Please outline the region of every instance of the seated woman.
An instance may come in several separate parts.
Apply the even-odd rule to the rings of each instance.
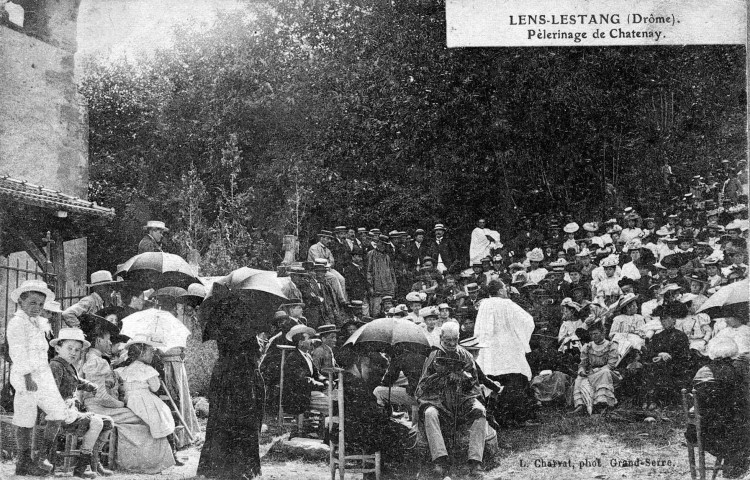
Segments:
[[[569,352],[573,354],[579,355],[582,344],[578,334],[578,329],[587,329],[588,327],[579,316],[581,309],[581,305],[566,297],[562,301],[560,305],[562,313],[562,323],[558,332],[558,337],[559,351],[563,353]]]
[[[589,327],[589,331],[592,341],[584,345],[581,352],[581,359],[578,370],[578,376],[575,380],[573,398],[575,409],[572,413],[579,413],[586,409],[591,415],[595,408],[605,411],[618,403],[614,393],[615,384],[621,380],[621,376],[615,369],[618,362],[618,347],[616,343],[605,339],[603,326],[597,322]]]
[[[679,398],[679,392],[686,382],[689,365],[689,341],[684,332],[675,329],[676,319],[684,318],[687,314],[687,307],[680,303],[668,303],[660,306],[654,311],[654,315],[659,317],[663,330],[654,335],[644,349],[642,354],[643,364],[643,382],[641,386],[641,397],[643,401],[643,408],[653,410],[657,408],[657,402],[666,403],[672,403]]]
[[[729,337],[719,337],[710,341],[707,348],[710,362],[696,373],[692,383],[697,395],[697,400],[702,416],[702,438],[705,450],[713,455],[725,457],[723,476],[727,478],[739,478],[748,470],[748,455],[750,455],[750,443],[746,399],[743,393],[741,375],[732,365],[732,358],[738,354],[737,344]],[[686,438],[693,443],[697,441],[695,426],[691,424],[685,434]]]
[[[638,309],[637,300],[639,296],[632,293],[628,293],[620,299],[616,310],[618,315],[614,317],[613,322],[608,335],[609,339],[617,343],[619,348],[619,353],[621,357],[625,356],[629,349],[641,350],[645,344],[645,330],[646,318],[637,313]]]
[[[81,374],[83,378],[97,385],[97,393],[84,393],[82,398],[87,411],[109,416],[113,419],[118,434],[116,462],[118,469],[130,472],[156,474],[176,464],[169,442],[166,438],[154,438],[145,422],[122,402],[119,398],[120,383],[110,364],[104,357],[111,355],[111,343],[110,336],[119,333],[117,326],[102,320],[90,326],[86,336],[91,345],[85,356]]]

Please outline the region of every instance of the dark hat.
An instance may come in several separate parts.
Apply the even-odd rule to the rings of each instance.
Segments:
[[[572,262],[568,263],[565,267],[565,271],[570,273],[571,272],[581,273],[582,269],[582,268],[579,264]]]
[[[467,292],[471,292],[470,293],[479,291],[479,286],[476,284],[478,283],[470,283],[466,285],[466,288]]]
[[[708,279],[707,274],[705,271],[694,270],[691,275],[687,276],[686,278],[691,281],[695,281],[701,283],[708,283]]]
[[[660,262],[665,268],[670,269],[675,269],[679,268],[686,263],[681,255],[679,254],[673,254],[665,256]]]
[[[618,286],[621,287],[629,285],[634,287],[637,283],[632,279],[628,277],[623,277],[622,279],[618,281]]]
[[[458,307],[454,312],[454,316],[459,317],[464,317],[468,316],[470,312],[468,307],[465,307],[461,306],[463,307]]]
[[[677,319],[685,318],[689,314],[688,308],[685,304],[677,302],[678,303],[673,303],[663,304],[659,306],[653,311],[652,316],[659,317],[667,317]]]
[[[81,330],[83,330],[87,338],[92,338],[95,332],[98,331],[109,332],[111,336],[118,335],[120,330],[117,324],[112,323],[105,318],[101,316],[93,314],[83,314],[80,319],[81,321]]]

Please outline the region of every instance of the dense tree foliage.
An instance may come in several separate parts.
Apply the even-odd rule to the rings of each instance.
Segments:
[[[722,159],[737,160],[745,156],[745,47],[711,46],[612,48],[446,49],[443,9],[421,3],[404,8],[355,0],[279,1],[273,4],[248,4],[248,14],[224,15],[210,28],[186,24],[175,31],[173,47],[148,58],[126,61],[88,60],[81,88],[89,103],[91,176],[91,199],[118,209],[118,220],[91,239],[92,268],[107,268],[133,254],[145,219],[159,217],[173,226],[173,249],[185,254],[190,248],[202,254],[205,273],[218,273],[236,265],[271,266],[280,260],[281,235],[297,233],[309,240],[317,229],[340,224],[407,229],[443,221],[458,235],[466,234],[479,214],[509,234],[519,213],[571,211],[584,221],[600,217],[617,202],[631,204],[653,214],[666,193],[658,170],[667,162],[681,179],[716,168]]]

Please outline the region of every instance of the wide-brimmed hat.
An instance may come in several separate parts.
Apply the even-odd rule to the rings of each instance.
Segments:
[[[671,291],[680,291],[681,287],[677,284],[673,283],[669,283],[661,287],[659,291],[658,292],[659,295],[663,295]]]
[[[88,335],[90,335],[97,331],[109,332],[111,336],[119,334],[120,328],[116,322],[111,322],[104,316],[97,314],[85,313],[81,316],[80,321],[81,329]],[[113,312],[108,315],[118,315]]]
[[[155,221],[151,220],[146,222],[148,223],[142,227],[144,230],[153,229],[158,229],[169,233],[169,229],[168,229],[163,221]]]
[[[119,283],[123,282],[122,278],[113,279],[112,275],[109,271],[105,270],[101,270],[92,273],[90,279],[90,283],[85,285],[88,287],[110,284]]]
[[[623,249],[624,252],[628,252],[632,250],[638,250],[642,248],[643,248],[642,241],[638,238],[633,238],[633,239],[628,240]]]
[[[163,349],[167,347],[163,342],[162,338],[157,336],[144,334],[135,334],[125,345],[125,349],[135,344],[145,344],[155,348],[159,348]]]
[[[460,341],[458,345],[468,350],[487,348],[481,344],[476,336],[471,336]]]
[[[583,224],[583,227],[585,231],[592,232],[596,232],[599,228],[597,223],[595,222],[588,222]]]
[[[408,302],[422,302],[422,300],[419,294],[419,292],[410,292],[406,295],[405,300]]]
[[[312,336],[316,336],[316,331],[312,328],[301,324],[299,324],[292,327],[287,333],[285,337],[290,343],[294,336],[301,333],[306,333]]]
[[[57,337],[51,340],[49,344],[53,347],[57,346],[59,342],[67,340],[72,340],[82,342],[83,348],[88,348],[92,345],[85,338],[84,333],[81,329],[77,328],[70,328],[66,327],[60,329]]]
[[[638,295],[633,293],[628,293],[620,298],[618,302],[616,310],[620,310],[631,303],[637,300],[638,299]]]
[[[529,261],[533,261],[540,262],[544,260],[544,255],[543,251],[539,248],[534,248],[534,249],[527,253],[526,256]]]
[[[420,317],[424,318],[428,317],[433,316],[437,317],[439,315],[439,311],[437,307],[433,306],[430,306],[420,309],[419,314]]]
[[[574,233],[578,231],[579,230],[579,226],[577,223],[573,222],[571,223],[566,224],[563,230],[566,233]]]
[[[573,309],[577,312],[581,311],[582,306],[578,303],[574,301],[571,298],[567,297],[562,300],[562,301],[560,305],[562,307],[569,307]]]
[[[619,259],[617,255],[608,255],[608,256],[604,258],[600,261],[599,265],[604,268],[607,267],[616,267],[619,263]]]
[[[23,293],[30,292],[34,292],[42,294],[46,297],[45,301],[51,301],[55,299],[55,295],[49,288],[45,282],[41,280],[26,280],[18,287],[11,292],[9,296],[14,303],[18,303],[20,297]]]
[[[686,263],[683,257],[679,252],[675,254],[667,255],[661,259],[660,263],[667,269],[675,269],[679,268]]]
[[[317,335],[321,337],[331,333],[335,333],[339,332],[339,328],[336,325],[332,324],[326,324],[318,327],[317,331]]]
[[[655,234],[658,236],[663,237],[668,237],[672,232],[672,230],[665,225],[656,230]]]

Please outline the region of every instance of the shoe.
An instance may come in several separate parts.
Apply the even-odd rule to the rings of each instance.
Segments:
[[[584,406],[582,405],[578,405],[574,410],[570,412],[570,415],[575,415],[579,414],[584,411]]]
[[[24,476],[45,477],[51,475],[51,471],[49,471],[39,468],[31,458],[30,452],[20,454],[16,464],[15,475],[18,476]]]
[[[73,472],[73,476],[78,478],[91,479],[96,478],[97,474],[91,470],[90,466],[91,462],[91,454],[80,454],[78,458],[75,466]]]
[[[443,456],[438,458],[433,461],[434,464],[431,472],[432,476],[438,478],[443,479],[446,475],[448,468],[447,469],[448,461],[448,456]]]
[[[175,465],[179,467],[180,466],[184,466],[185,464],[185,462],[181,461],[175,454],[174,457]]]
[[[479,477],[484,471],[484,467],[483,469],[482,463],[476,460],[469,460],[469,476],[473,478]]]
[[[102,476],[110,476],[114,475],[114,471],[108,469],[101,465],[101,463],[98,463],[96,467],[96,473]]]

